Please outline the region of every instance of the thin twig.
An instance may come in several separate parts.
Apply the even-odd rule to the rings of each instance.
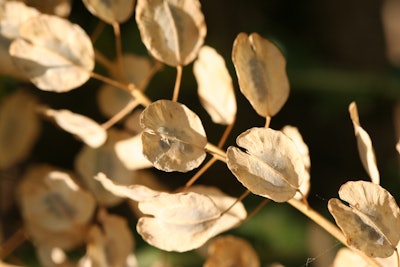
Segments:
[[[0,260],[4,259],[9,255],[25,241],[26,241],[26,233],[25,228],[21,227],[9,238],[2,244],[0,246]]]
[[[380,267],[382,266],[374,259],[366,255],[360,251],[356,250],[349,246],[347,242],[345,237],[339,228],[333,224],[319,213],[307,206],[302,202],[294,198],[293,198],[286,202],[301,212],[312,220],[333,236],[343,244],[361,256],[366,261],[373,266]]]
[[[162,69],[163,65],[161,62],[157,61],[156,61],[154,65],[148,74],[146,78],[142,80],[138,86],[138,89],[141,90],[141,91],[145,89],[155,74],[161,69]]]
[[[262,202],[257,205],[256,208],[253,209],[246,217],[242,222],[242,223],[249,220],[251,218],[257,213],[261,210],[261,208],[265,206],[266,204],[270,202],[270,199],[268,198],[264,198]]]
[[[307,198],[298,188],[297,191],[300,195],[304,204],[307,208],[310,208],[310,206],[308,202]]]
[[[136,99],[132,99],[127,105],[112,117],[107,121],[102,124],[101,127],[106,130],[110,128],[123,118],[128,114],[136,107],[140,104],[138,100]]]
[[[115,43],[116,55],[118,71],[118,76],[116,77],[120,77],[124,80],[128,80],[127,79],[124,74],[123,68],[122,57],[122,44],[121,39],[120,26],[118,22],[114,22],[112,25],[113,27],[115,38]]]
[[[235,202],[230,205],[232,206],[229,206],[226,210],[221,213],[221,217],[222,216],[228,212],[238,203],[248,196],[251,193],[247,188],[246,191],[238,198],[234,201]]]
[[[219,160],[226,163],[226,153],[216,146],[210,143],[207,143],[204,149],[205,149],[205,151],[209,153],[215,157]]]
[[[177,71],[175,83],[173,94],[172,101],[177,102],[178,100],[180,88],[182,77],[182,73],[183,69],[181,65],[179,65],[176,67]]]
[[[147,107],[153,102],[140,90],[132,84],[129,84],[128,87],[131,94],[134,98],[138,99],[139,102],[142,106]]]
[[[95,29],[91,35],[90,38],[93,44],[95,43],[104,29],[106,24],[102,21],[100,19]]]
[[[128,92],[135,98],[139,101],[140,104],[146,107],[151,104],[151,101],[138,89],[132,84],[128,84],[128,85],[112,79],[102,75],[92,72],[91,73],[91,77],[98,80],[115,87],[124,90]]]
[[[125,84],[110,78],[97,73],[92,72],[91,75],[92,78],[99,80],[105,83],[115,87],[126,91],[130,93],[131,92],[131,88],[127,85]]]
[[[198,170],[196,174],[186,183],[184,189],[186,189],[188,188],[196,182],[198,178],[205,173],[205,171],[209,169],[217,160],[217,158],[213,156],[206,164],[202,166],[202,168]]]
[[[235,123],[235,120],[226,127],[224,132],[217,146],[219,147],[217,148],[222,148],[224,145],[228,137],[232,130]]]
[[[204,174],[206,170],[207,170],[219,159],[215,156],[213,156],[193,177],[186,183],[184,189],[186,189],[188,188],[195,182],[200,178],[200,176]],[[224,144],[228,136],[232,129],[234,122],[233,122],[227,126],[218,144],[218,148],[221,148]]]
[[[108,71],[112,73],[114,72],[115,64],[110,60],[103,54],[99,51],[100,50],[95,49],[95,60],[100,64],[104,66]]]

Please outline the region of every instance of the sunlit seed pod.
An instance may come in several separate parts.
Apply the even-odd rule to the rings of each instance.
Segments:
[[[166,64],[172,66],[184,66],[192,62],[196,57],[200,48],[203,44],[207,31],[203,14],[198,0],[189,0],[185,1],[175,0],[138,0],[136,8],[136,20],[140,33],[142,41],[153,57]]]

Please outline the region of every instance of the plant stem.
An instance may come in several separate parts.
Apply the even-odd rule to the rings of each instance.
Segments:
[[[194,176],[186,183],[184,189],[186,189],[190,187],[193,183],[199,179],[201,175],[203,175],[206,170],[207,170],[218,160],[216,156],[213,156]],[[224,144],[227,138],[233,127],[234,123],[233,121],[232,123],[227,126],[218,144],[218,148],[221,148]],[[222,151],[218,151],[218,153],[223,153]]]
[[[347,246],[347,244],[346,240],[343,234],[338,227],[337,227],[317,212],[304,204],[304,203],[296,199],[293,198],[288,201],[287,202],[295,208],[301,212],[315,222],[325,229],[328,232],[342,243]]]
[[[128,87],[132,96],[137,99],[138,99],[139,103],[145,107],[149,106],[152,102],[142,91],[137,88],[132,84],[129,84]]]
[[[205,151],[209,153],[215,157],[219,160],[223,162],[226,162],[226,153],[216,146],[210,143],[207,143],[204,149],[205,149]]]
[[[122,109],[107,121],[101,125],[102,128],[106,130],[110,128],[128,114],[136,107],[140,104],[138,100],[137,99],[133,99]]]
[[[345,237],[338,227],[333,224],[319,213],[309,207],[302,202],[294,198],[293,198],[286,202],[301,212],[308,217],[313,221],[319,225],[343,244],[361,256],[364,260],[373,266],[380,267],[382,266],[374,259],[367,256],[363,253],[361,251],[355,250],[348,245]]]
[[[333,224],[320,214],[308,206],[308,202],[300,201],[296,199],[292,198],[287,202],[312,220],[333,236],[343,244],[353,251],[358,254],[367,262],[372,266],[378,267],[382,267],[376,260],[368,256],[362,252],[354,249],[348,245],[345,237],[338,227]],[[216,157],[220,160],[226,163],[226,155],[224,151],[217,147],[209,143],[206,146],[206,151],[207,151]],[[262,202],[260,207],[258,207],[254,210],[252,212],[248,217],[254,213],[258,212],[261,207],[267,203]],[[264,201],[269,201],[269,198]]]
[[[181,65],[176,66],[177,72],[175,83],[173,94],[172,101],[177,102],[178,100],[180,88],[182,77],[182,75],[183,69]]]
[[[268,202],[269,204],[270,200],[269,198],[264,198],[262,202],[257,205],[256,208],[253,209],[242,222],[242,223],[249,220],[251,218],[259,211],[260,211],[262,207],[264,207]]]
[[[196,174],[185,184],[184,190],[188,188],[199,178],[200,178],[201,175],[203,175],[205,171],[211,167],[217,160],[217,159],[214,155],[206,164],[202,166],[202,168],[198,170]]]
[[[120,77],[124,79],[122,80],[127,80],[124,74],[123,68],[122,57],[122,46],[120,30],[120,26],[118,22],[114,22],[112,25],[113,27],[115,38],[116,60],[117,59],[118,74],[120,74],[116,77]]]
[[[114,63],[105,56],[99,51],[95,49],[95,60],[106,68],[109,72],[113,73],[114,65]]]
[[[241,201],[251,193],[247,188],[246,191],[238,198],[234,201],[235,202],[230,205],[232,206],[229,206],[226,210],[221,213],[221,217],[222,216],[225,214],[234,207],[237,203]]]
[[[98,80],[115,87],[126,91],[130,93],[131,91],[131,90],[128,85],[125,84],[110,78],[97,73],[92,72],[91,75],[91,77]]]
[[[124,90],[128,92],[135,98],[139,101],[140,104],[146,107],[152,103],[151,100],[149,100],[145,94],[144,94],[132,84],[128,84],[128,85],[112,79],[102,75],[92,72],[91,73],[91,77],[98,80],[115,87]]]
[[[91,35],[90,38],[93,44],[95,43],[103,30],[106,24],[102,21],[100,19],[95,29]]]
[[[228,137],[232,130],[235,123],[235,120],[227,126],[218,144],[218,148],[222,148],[226,141]]]
[[[269,128],[270,124],[272,118],[270,116],[266,116],[266,119],[265,126],[263,127],[268,128]]]
[[[4,259],[9,255],[17,248],[26,240],[26,233],[24,228],[20,228],[8,239],[2,244],[0,246],[0,260]]]
[[[156,61],[154,65],[145,79],[142,80],[138,86],[138,89],[141,91],[143,91],[147,86],[151,80],[154,75],[163,67],[163,64],[161,62],[157,61]]]

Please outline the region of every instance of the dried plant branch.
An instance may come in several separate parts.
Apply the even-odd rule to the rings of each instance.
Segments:
[[[246,219],[242,221],[243,224],[246,220],[247,221],[260,211],[262,207],[263,207],[271,201],[269,198],[264,198],[262,202],[261,202],[247,215]]]
[[[175,83],[173,94],[172,101],[177,102],[178,100],[180,88],[182,77],[182,75],[183,69],[181,65],[178,65],[176,68],[177,71]]]
[[[92,72],[91,75],[92,78],[99,80],[105,83],[128,92],[135,98],[137,98],[140,104],[146,107],[150,105],[151,104],[151,100],[149,100],[145,94],[144,94],[137,88],[132,84],[128,84],[128,85],[112,79],[102,75]]]
[[[240,197],[236,199],[234,203],[231,204],[231,206],[229,206],[226,210],[221,213],[221,216],[228,212],[239,202],[240,202],[245,198],[251,193],[250,190],[246,189],[246,190]]]
[[[186,189],[193,185],[205,172],[207,170],[217,161],[217,159],[214,155],[207,163],[202,166],[190,180],[186,183],[184,188]]]
[[[155,74],[162,69],[163,65],[161,62],[157,61],[156,61],[154,65],[145,79],[141,81],[142,82],[138,85],[138,89],[140,90],[144,90],[147,86]]]
[[[118,71],[118,77],[120,77],[124,80],[126,80],[123,69],[122,56],[122,44],[120,28],[120,24],[116,21],[112,24],[113,28],[115,37],[115,44],[116,56]]]
[[[204,149],[205,149],[205,151],[209,153],[215,157],[219,160],[225,162],[226,164],[226,153],[216,146],[210,143],[207,143],[207,144]]]
[[[269,128],[271,121],[272,117],[270,116],[266,116],[266,120],[264,128],[265,126],[265,128]]]
[[[100,19],[95,29],[91,35],[90,34],[90,38],[93,44],[94,43],[95,43],[104,29],[106,25],[106,23],[101,20]]]
[[[354,249],[348,245],[345,237],[338,227],[333,224],[320,214],[303,203],[303,202],[293,198],[293,199],[289,200],[288,203],[308,217],[317,224],[333,236],[344,245],[351,249],[353,251],[360,255],[364,260],[373,266],[378,267],[382,267],[376,260],[372,258],[367,256],[362,252]]]
[[[110,60],[103,54],[99,51],[100,50],[95,49],[95,58],[96,62],[100,63],[102,65],[110,72],[111,71],[115,68],[115,64]]]
[[[2,244],[0,246],[0,260],[4,259],[7,257],[25,241],[27,240],[26,232],[25,228],[21,227],[8,239]]]
[[[133,99],[122,109],[116,114],[107,121],[101,125],[102,127],[103,128],[107,130],[117,123],[123,118],[130,113],[133,109],[137,107],[140,103],[137,99]]]
[[[219,141],[217,146],[220,148],[222,148],[224,145],[228,137],[232,130],[235,123],[235,120],[226,127],[224,132],[220,140]]]

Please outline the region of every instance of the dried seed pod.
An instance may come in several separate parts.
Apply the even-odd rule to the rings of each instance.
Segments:
[[[53,118],[58,126],[64,130],[76,136],[81,139],[84,143],[93,148],[96,148],[104,144],[107,138],[107,131],[103,128],[96,122],[90,118],[80,114],[74,113],[68,110],[61,110],[45,109],[44,114]]]
[[[19,27],[19,37],[12,42],[10,46],[9,51],[15,64],[38,88],[46,91],[61,92],[67,92],[80,86],[88,80],[94,67],[94,52],[92,44],[89,37],[79,26],[57,16],[45,15],[41,14],[26,21]]]
[[[191,250],[201,246],[212,237],[222,232],[230,229],[238,225],[241,221],[245,219],[247,214],[243,204],[235,198],[228,196],[216,188],[205,186],[192,186],[187,191],[179,193],[169,193],[153,190],[143,185],[136,184],[128,186],[119,185],[109,179],[104,174],[100,173],[94,179],[100,181],[105,188],[117,196],[128,198],[139,202],[139,206],[142,216],[139,220],[137,226],[138,233],[141,234],[145,241],[158,248],[169,251],[176,251],[181,252]],[[236,201],[236,205],[232,206]],[[177,238],[170,238],[172,236]]]
[[[13,39],[19,37],[19,29],[20,25],[24,23],[27,20],[31,18],[39,15],[41,13],[37,9],[30,7],[26,6],[24,3],[15,1],[8,1],[0,4],[0,35],[8,39]]]
[[[91,13],[107,23],[112,24],[116,22],[118,23],[122,23],[126,21],[130,18],[132,14],[134,9],[134,5],[135,1],[133,0],[115,0],[111,1],[99,0],[82,0],[85,6]]]
[[[142,152],[143,146],[142,148],[141,133],[132,137],[122,140],[115,142],[115,151],[118,157],[125,166],[127,168],[130,170],[135,170],[152,167],[153,166],[151,162],[145,158]]]
[[[92,264],[89,266],[130,266],[126,264],[133,257],[134,240],[126,219],[117,215],[108,214],[105,210],[99,210],[98,218],[100,225],[93,225],[88,232],[88,238],[86,259]]]
[[[18,89],[17,91],[9,95],[5,96],[2,100],[0,107],[0,169],[6,169],[26,158],[29,154],[39,135],[40,131],[40,121],[35,111],[38,105],[36,98],[29,94]]]
[[[227,149],[227,163],[229,168],[239,181],[254,194],[260,195],[271,199],[277,202],[284,202],[292,198],[298,190],[306,171],[305,170],[303,158],[296,146],[290,138],[281,132],[267,128],[252,128],[237,136],[237,144],[246,150],[246,152],[241,151],[240,149],[232,146]]]
[[[50,0],[45,1],[41,0],[22,0],[28,5],[36,8],[41,12],[47,14],[54,15],[65,18],[68,17],[71,11],[72,0]]]
[[[286,73],[286,61],[279,49],[273,44],[256,33],[248,35],[244,33],[240,33],[236,38],[233,45],[232,58],[238,78],[240,89],[245,96],[259,115],[265,117],[271,117],[278,113],[287,100],[289,93],[289,82]]]
[[[167,100],[161,100],[154,102],[143,111],[141,117],[141,123],[143,130],[142,136],[143,148],[143,154],[155,167],[164,171],[175,171],[186,172],[198,167],[204,161],[206,154],[204,149],[207,143],[206,135],[200,119],[195,113],[182,104]]]
[[[349,204],[348,207],[338,199],[330,199],[328,205],[329,210],[342,230],[350,246],[362,251],[371,257],[380,257],[385,258],[391,256],[395,250],[397,245],[400,240],[400,210],[393,196],[386,190],[380,186],[371,182],[361,181],[350,181],[341,186],[339,193],[340,198]]]
[[[360,158],[364,168],[367,172],[370,177],[372,182],[379,184],[380,182],[380,176],[379,171],[377,167],[376,158],[373,146],[370,137],[366,131],[361,127],[356,103],[352,102],[349,106],[349,111],[351,119],[353,123],[355,135],[357,139],[357,145]]]
[[[198,95],[203,106],[211,117],[214,123],[227,125],[233,123],[236,117],[236,113],[237,109],[236,102],[232,80],[226,67],[224,59],[212,48],[204,45],[200,50],[199,55],[193,66],[193,72],[198,84]]]
[[[302,156],[306,171],[303,177],[302,182],[300,185],[299,189],[301,193],[296,193],[295,198],[300,199],[307,196],[309,192],[311,184],[310,183],[310,171],[311,163],[308,146],[307,145],[304,141],[298,129],[295,127],[288,125],[286,125],[286,126],[282,128],[282,132],[290,138],[295,144]]]
[[[198,54],[198,51],[204,42],[206,31],[206,27],[203,14],[200,8],[200,2],[197,0],[188,0],[184,1],[178,0],[138,0],[136,10],[136,19],[142,40],[148,51],[158,60],[170,66],[184,66],[192,62]]]
[[[99,184],[99,182],[92,178],[100,172],[102,172],[119,183],[128,185],[134,183],[135,177],[135,172],[126,168],[124,164],[120,160],[116,154],[114,147],[116,142],[130,137],[125,131],[118,131],[114,129],[110,129],[108,133],[108,138],[105,144],[96,149],[86,146],[84,146],[75,158],[75,168],[85,184],[94,195],[99,203],[106,206],[113,206],[122,202],[122,199],[110,193]]]
[[[18,189],[18,198],[21,208],[21,212],[27,226],[29,232],[37,243],[43,245],[59,247],[65,249],[69,249],[83,242],[88,225],[96,206],[96,203],[92,195],[82,189],[74,182],[73,178],[70,174],[63,171],[47,165],[38,165],[30,168],[22,179]]]
[[[232,266],[241,267],[260,267],[260,262],[256,252],[249,242],[244,239],[229,235],[219,237],[212,241],[208,248],[209,257],[205,263],[203,267],[228,267]]]

